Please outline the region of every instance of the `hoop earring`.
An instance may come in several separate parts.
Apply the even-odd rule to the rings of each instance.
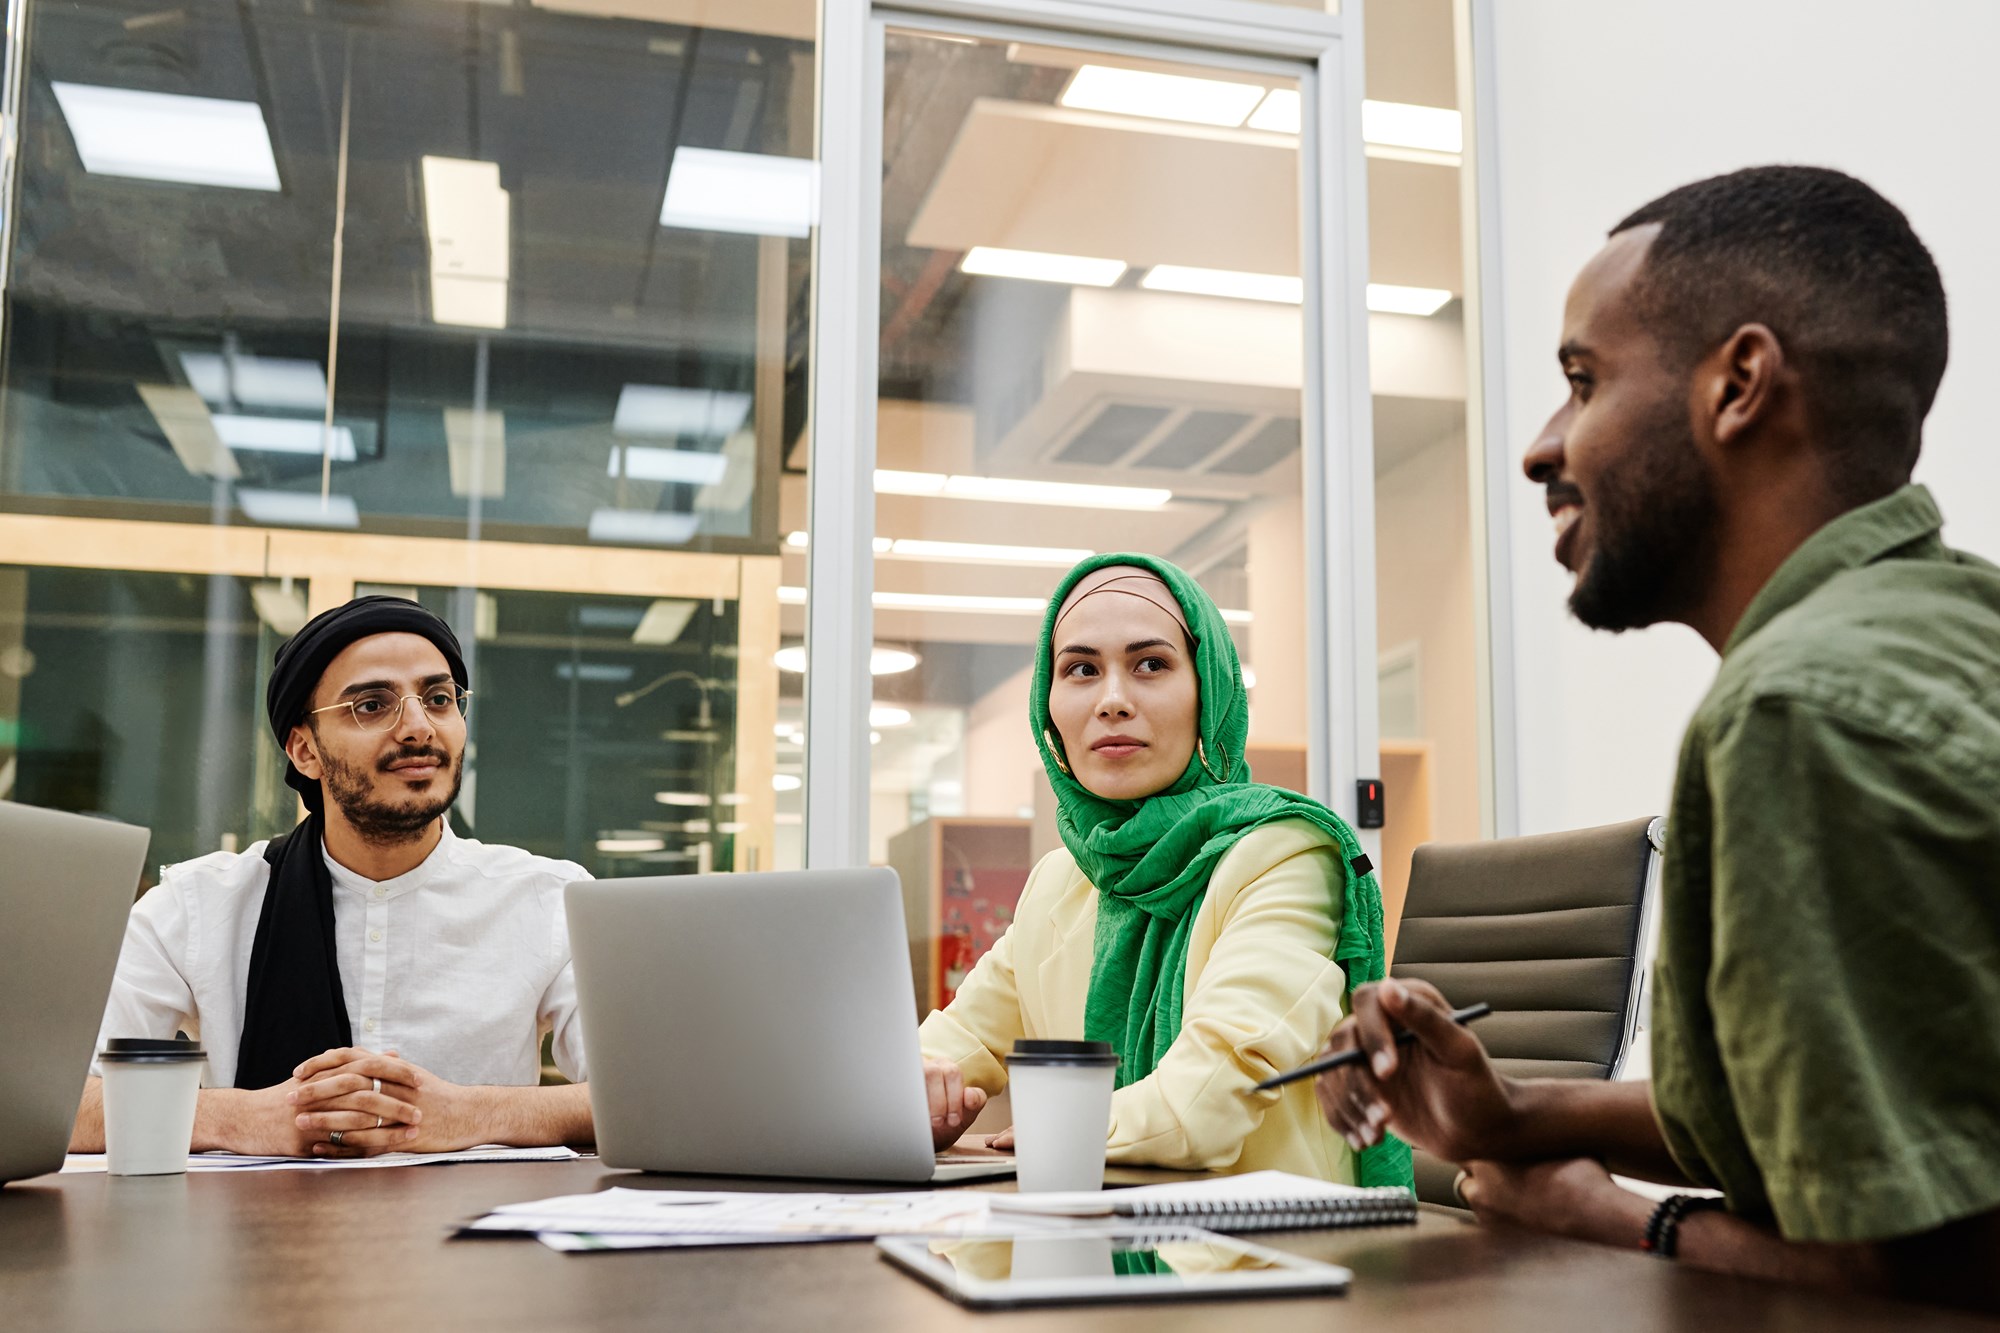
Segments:
[[[1044,728],[1042,735],[1043,741],[1056,767],[1065,775],[1069,775],[1071,771],[1065,761],[1060,748],[1050,734],[1048,729]]]
[[[1223,774],[1217,774],[1210,765],[1205,753],[1205,746],[1202,739],[1198,736],[1196,749],[1199,762],[1204,771],[1216,782],[1226,782],[1228,778],[1228,770],[1227,765]]]

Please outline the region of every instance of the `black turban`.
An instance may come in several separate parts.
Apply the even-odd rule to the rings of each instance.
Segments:
[[[326,1051],[352,1045],[351,1025],[342,990],[335,947],[331,880],[323,852],[324,820],[320,782],[308,779],[288,762],[285,780],[302,797],[310,813],[297,827],[269,841],[262,857],[270,869],[246,977],[244,1022],[239,1041],[235,1087],[256,1090],[286,1081],[296,1065]],[[459,687],[469,687],[459,642],[445,621],[406,598],[366,595],[315,617],[278,649],[267,689],[267,713],[281,748],[300,721],[329,663],[352,642],[378,633],[405,632],[421,635],[440,648]]]
[[[459,688],[470,688],[460,644],[449,625],[434,613],[405,598],[380,595],[361,596],[314,617],[278,648],[267,687],[267,713],[272,730],[282,750],[293,727],[304,721],[304,713],[328,665],[344,649],[359,639],[382,633],[403,632],[420,635],[439,647]],[[309,810],[321,810],[321,783],[305,776],[287,761],[285,783],[299,793]]]

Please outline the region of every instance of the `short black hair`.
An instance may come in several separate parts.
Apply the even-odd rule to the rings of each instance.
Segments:
[[[1776,164],[1745,169],[1684,185],[1648,203],[1621,221],[1610,234],[1659,223],[1633,294],[1639,314],[1673,356],[1689,366],[1747,323],[1763,323],[1774,332],[1806,385],[1808,422],[1827,455],[1829,482],[1837,496],[1855,504],[1881,497],[1907,482],[1919,454],[1922,427],[1947,364],[1948,344],[1946,297],[1935,261],[1900,210],[1872,187],[1837,170]]]

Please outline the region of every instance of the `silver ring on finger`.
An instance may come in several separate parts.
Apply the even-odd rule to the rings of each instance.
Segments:
[[[380,1095],[382,1086],[380,1078],[376,1077],[371,1080],[372,1086],[372,1092],[376,1095]]]
[[[383,1125],[385,1119],[380,1115],[378,1115],[376,1129],[380,1129]]]
[[[329,1136],[329,1141],[332,1146],[337,1148],[341,1146],[343,1137],[344,1131],[340,1130],[333,1130]]]

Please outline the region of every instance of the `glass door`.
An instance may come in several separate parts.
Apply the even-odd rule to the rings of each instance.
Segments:
[[[1223,607],[1252,687],[1250,763],[1258,779],[1305,791],[1309,784],[1308,605],[1320,592],[1309,555],[1303,420],[1307,401],[1301,141],[1303,64],[1247,60],[1202,63],[1141,45],[889,20],[882,23],[880,256],[869,715],[868,860],[900,871],[912,928],[920,1012],[948,1002],[965,970],[1005,930],[1032,864],[1057,844],[1053,803],[1026,717],[1033,652],[1048,593],[1069,566],[1096,551],[1150,552],[1186,567]],[[793,533],[786,559],[803,561],[808,534]]]

